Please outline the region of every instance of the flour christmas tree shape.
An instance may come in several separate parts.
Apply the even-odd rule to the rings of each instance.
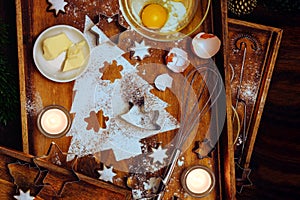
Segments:
[[[96,46],[96,36],[90,32],[90,28],[94,27],[94,23],[86,16],[85,28],[84,33],[91,47],[91,60],[85,74],[76,79],[73,90],[75,94],[70,112],[75,114],[71,128],[67,136],[72,136],[70,147],[68,152],[82,157],[90,154],[94,155],[99,152],[110,150],[113,152],[116,161],[128,159],[142,154],[141,145],[140,140],[157,134],[178,128],[178,121],[164,109],[169,105],[150,92],[153,88],[150,84],[140,77],[137,73],[137,69],[122,56],[125,52],[109,40],[107,36],[98,32],[103,40]],[[135,94],[127,91],[134,91],[139,90],[143,95],[145,99],[142,106],[144,112],[158,112],[155,121],[160,128],[152,130],[144,129],[122,119],[120,116],[125,113],[129,112],[132,105],[129,99],[133,99]],[[84,119],[88,117],[92,111],[96,113],[103,110],[103,115],[109,117],[105,129],[101,128],[97,133],[93,129],[87,130],[81,127],[87,127],[87,123]],[[122,66],[122,70],[120,71],[121,77],[112,82],[109,80],[102,80],[102,68],[109,63],[117,66]],[[69,155],[68,160],[74,158]]]

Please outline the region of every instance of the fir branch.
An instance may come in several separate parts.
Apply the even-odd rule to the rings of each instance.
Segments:
[[[4,21],[1,19],[0,20],[0,42],[1,46],[3,45],[7,45],[8,43],[8,25],[2,22]],[[1,50],[3,49],[2,47]]]
[[[11,121],[16,120],[18,113],[19,105],[18,107],[19,102],[18,83],[18,76],[16,71],[10,63],[8,59],[7,51],[6,51],[9,47],[10,43],[10,39],[8,35],[8,25],[4,23],[2,19],[0,19],[0,103],[1,107],[0,112],[0,125],[7,125],[7,123]]]

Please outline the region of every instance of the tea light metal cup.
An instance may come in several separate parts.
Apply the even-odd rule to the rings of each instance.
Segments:
[[[186,169],[183,173],[181,177],[181,182],[182,186],[187,193],[191,196],[197,198],[201,198],[206,196],[210,194],[213,189],[215,185],[215,177],[213,172],[208,168],[204,166],[197,165]]]
[[[63,106],[57,105],[52,105],[45,107],[39,114],[37,118],[37,125],[40,132],[46,136],[50,138],[59,138],[65,135],[70,129],[72,122],[72,120],[69,112]]]

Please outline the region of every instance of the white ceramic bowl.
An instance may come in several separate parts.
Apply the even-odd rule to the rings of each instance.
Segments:
[[[90,48],[87,40],[81,31],[71,26],[67,25],[57,25],[49,28],[43,31],[39,36],[36,41],[34,45],[33,52],[33,58],[36,66],[42,75],[51,80],[57,82],[69,82],[74,80],[86,71],[90,58]],[[62,67],[65,57],[66,52],[61,53],[58,57],[53,60],[46,60],[43,55],[43,50],[42,45],[44,40],[49,37],[54,36],[62,32],[66,34],[69,39],[74,43],[77,43],[83,40],[86,42],[83,48],[83,52],[85,59],[86,57],[84,64],[80,67],[76,69],[64,72],[62,71]]]

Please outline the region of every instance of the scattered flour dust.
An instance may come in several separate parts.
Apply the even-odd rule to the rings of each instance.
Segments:
[[[251,82],[249,83],[243,84],[241,87],[241,94],[243,98],[241,99],[246,99],[246,100],[251,102],[255,102],[257,96],[257,92],[258,92],[257,88],[253,82]]]
[[[153,87],[138,75],[137,69],[122,56],[125,52],[111,42],[107,37],[102,37],[105,38],[98,46],[91,45],[91,59],[87,71],[80,78],[76,79],[73,90],[75,94],[71,109],[71,113],[75,113],[72,126],[67,136],[72,136],[71,144],[68,152],[79,156],[80,157],[90,154],[94,155],[99,152],[107,150],[112,150],[117,161],[127,159],[142,154],[142,145],[141,140],[159,133],[176,129],[179,125],[175,118],[170,115],[165,109],[169,105],[150,92]],[[121,87],[126,77],[133,81],[138,88],[140,88],[145,96],[144,108],[146,113],[156,110],[160,111],[156,121],[162,129],[159,130],[145,130],[134,126],[118,117],[129,107],[125,105],[130,102],[125,102],[121,95],[123,92],[120,90],[127,87]],[[84,129],[87,125],[84,119],[89,116],[90,111],[97,112],[102,109],[104,115],[109,118],[106,129],[100,129],[98,133],[91,129],[90,130]],[[115,80],[112,84],[110,81],[101,79],[102,74],[99,69],[103,67],[105,62],[111,63],[116,60],[117,65],[122,65],[123,69],[121,72],[122,78]],[[84,34],[91,44],[95,41],[95,36],[91,34],[87,27],[94,27],[93,21],[86,17]],[[67,157],[68,161],[74,158],[71,156]],[[100,100],[105,98],[105,101]]]
[[[33,116],[37,114],[42,108],[43,110],[43,104],[42,99],[39,93],[39,92],[36,91],[33,95],[32,97],[27,97],[26,104],[26,111],[29,116]],[[30,89],[29,91],[31,91]]]

